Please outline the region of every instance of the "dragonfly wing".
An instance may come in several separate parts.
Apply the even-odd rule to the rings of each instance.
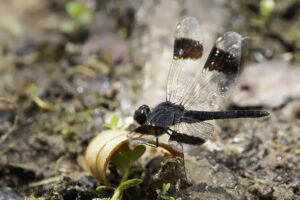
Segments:
[[[207,60],[202,71],[195,76],[193,81],[191,87],[187,88],[186,92],[184,95],[184,99],[182,102],[186,109],[193,110],[204,110],[208,111],[219,110],[223,108],[226,102],[226,99],[229,93],[231,87],[235,81],[238,74],[240,64],[241,54],[241,47],[242,37],[238,33],[232,32],[227,32],[221,37],[217,40],[209,55]]]
[[[192,150],[198,147],[207,141],[212,135],[214,131],[214,126],[206,122],[199,122],[197,123],[191,123],[193,124],[185,123],[181,123],[174,126],[172,130],[173,130],[169,139],[169,144],[175,149],[182,152],[187,152]]]
[[[199,23],[195,18],[191,17],[186,17],[179,22],[176,29],[174,44],[173,58],[171,66],[169,72],[167,80],[167,95],[166,99],[171,102],[176,104],[180,104],[184,96],[186,88],[190,87],[192,78],[196,69],[200,67],[202,68],[199,61],[201,60],[203,52],[203,40]]]
[[[214,131],[214,128],[212,124],[205,122],[198,122],[196,123],[180,123],[175,125],[174,129],[176,132],[186,134],[194,137],[198,137],[205,141],[209,139],[212,135]]]

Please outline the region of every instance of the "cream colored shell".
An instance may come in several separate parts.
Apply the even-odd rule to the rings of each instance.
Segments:
[[[111,185],[107,179],[106,171],[110,160],[112,156],[123,144],[128,143],[127,135],[130,133],[128,131],[116,130],[108,130],[102,132],[92,139],[88,146],[86,150],[85,156],[85,160],[89,173],[98,181],[106,185]],[[176,151],[166,144],[160,143],[159,145],[173,156],[177,156],[182,157],[181,153]]]

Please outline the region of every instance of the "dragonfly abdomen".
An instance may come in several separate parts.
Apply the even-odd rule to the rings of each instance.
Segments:
[[[214,112],[200,111],[186,111],[183,116],[182,119],[183,122],[192,123],[199,122],[197,121],[202,121],[218,119],[224,119],[243,118],[254,118],[263,117],[269,115],[269,113],[265,111],[257,110],[234,110],[232,111],[218,111]]]

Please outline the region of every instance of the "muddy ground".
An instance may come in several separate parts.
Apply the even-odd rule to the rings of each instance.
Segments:
[[[253,119],[224,120],[215,122],[215,135],[204,145],[187,153],[185,159],[188,182],[183,177],[181,159],[154,157],[153,162],[144,163],[149,169],[137,177],[144,179],[144,183],[138,187],[130,189],[124,193],[123,199],[162,199],[157,196],[156,189],[161,189],[163,183],[171,182],[170,196],[188,199],[300,199],[300,60],[300,2],[296,0],[286,0],[276,1],[269,14],[261,10],[261,1],[216,0],[160,1],[112,1],[88,0],[76,1],[83,4],[90,18],[68,32],[62,27],[65,22],[75,20],[67,14],[65,7],[69,1],[63,0],[44,1],[38,0],[0,1],[0,176],[0,199],[34,199],[40,197],[47,199],[89,199],[113,196],[110,191],[96,191],[97,181],[87,173],[84,158],[84,152],[90,140],[104,129],[101,125],[108,122],[111,114],[117,114],[122,124],[129,129],[135,126],[132,117],[137,106],[144,103],[154,106],[165,98],[165,83],[172,56],[172,41],[176,24],[182,17],[187,15],[196,17],[201,23],[207,48],[211,47],[217,36],[231,29],[249,38],[243,41],[242,73],[229,103],[228,109],[240,109],[255,108],[267,110],[271,115],[265,118]]]

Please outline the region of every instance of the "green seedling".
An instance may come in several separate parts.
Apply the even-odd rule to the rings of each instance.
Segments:
[[[62,177],[63,176],[54,176],[56,177],[51,177],[46,179],[40,180],[42,181],[34,182],[29,184],[29,187],[36,187],[44,185],[47,185],[61,181]]]
[[[128,175],[132,174],[133,172],[142,171],[144,170],[141,168],[131,168],[132,164],[140,158],[144,153],[146,149],[145,146],[141,145],[137,146],[132,150],[129,148],[128,144],[124,144],[112,157],[110,161],[118,167],[123,169],[123,176],[121,182],[121,183],[125,181],[130,176]]]
[[[13,36],[13,37],[18,38],[22,37],[24,34],[24,29],[23,27],[17,20],[7,16],[5,16],[0,18],[0,28],[4,29],[5,30]]]
[[[67,21],[64,22],[61,26],[61,31],[67,33],[73,33],[77,31],[83,27],[85,25],[91,22],[92,18],[92,16],[91,14],[86,8],[83,4],[71,1],[72,2],[67,3],[66,6],[66,12],[67,12],[71,19]]]
[[[64,128],[64,130],[63,128],[61,132],[64,137],[69,138],[73,135],[74,135],[74,131],[73,131],[70,129]]]
[[[275,5],[275,4],[274,0],[261,0],[260,3],[260,13],[262,17],[264,17],[265,20],[268,21],[274,9]]]
[[[260,184],[266,184],[266,181],[262,179],[255,179],[255,183],[256,182]]]
[[[103,124],[102,127],[107,129],[116,130],[120,130],[123,126],[124,125],[118,126],[119,121],[119,117],[116,115],[112,115],[110,119],[110,123],[108,124]]]
[[[59,176],[60,175],[59,172],[59,168],[62,162],[65,158],[65,156],[62,156],[58,158],[55,165],[55,169],[54,172],[55,176]]]
[[[110,200],[112,198],[94,198],[91,200]]]
[[[156,193],[160,196],[161,199],[166,200],[181,200],[181,198],[179,198],[181,197],[177,198],[170,196],[167,195],[167,194],[170,188],[171,184],[169,183],[165,184],[164,182],[163,186],[162,191],[160,189],[156,189]]]
[[[43,185],[47,185],[53,183],[61,181],[61,178],[62,180],[63,176],[61,176],[59,172],[59,168],[61,164],[66,157],[66,156],[62,155],[64,156],[60,156],[56,161],[54,172],[54,176],[49,178],[45,179],[35,182],[29,184],[29,187],[38,187]],[[54,193],[51,195],[55,196],[59,195],[59,193],[55,194]],[[59,199],[61,199],[60,197]]]
[[[96,75],[95,71],[91,69],[86,66],[80,65],[77,66],[72,68],[68,70],[66,74],[66,78],[69,78],[75,74],[82,74],[89,77],[93,78],[97,76]]]
[[[170,188],[171,184],[169,183],[165,184],[163,184],[163,194],[166,194]]]
[[[50,195],[52,198],[56,198],[55,197],[59,199],[63,198],[62,197],[62,196],[59,192],[55,191],[51,191]]]
[[[110,200],[112,198],[94,198],[91,200]]]
[[[79,126],[74,125],[74,126],[61,129],[61,131],[60,131],[63,137],[66,141],[73,141],[76,134],[76,128]]]
[[[270,18],[274,10],[275,5],[275,1],[273,0],[260,0],[259,8],[260,12],[260,17],[256,18],[254,18],[250,19],[250,24],[255,27],[260,28],[264,28],[269,23],[271,18]]]
[[[47,103],[44,101],[39,97],[38,98],[37,91],[37,85],[35,84],[29,84],[26,89],[26,92],[35,103],[41,108],[45,110],[52,110],[53,108],[53,106],[51,104]]]
[[[8,164],[13,167],[20,168],[27,170],[28,170],[28,167],[27,166],[24,162],[20,161],[22,162],[10,163]]]
[[[124,144],[112,157],[111,159],[111,163],[115,164],[115,166],[123,170],[123,175],[120,183],[118,187],[117,188],[106,186],[101,185],[96,188],[97,191],[104,189],[113,190],[114,192],[113,196],[112,196],[111,200],[117,200],[121,199],[124,190],[139,185],[144,180],[140,179],[131,179],[127,180],[130,175],[135,172],[141,171],[145,171],[144,170],[143,168],[132,168],[132,164],[141,157],[144,153],[146,149],[145,146],[141,145],[136,147],[132,150],[129,148],[128,144]]]

